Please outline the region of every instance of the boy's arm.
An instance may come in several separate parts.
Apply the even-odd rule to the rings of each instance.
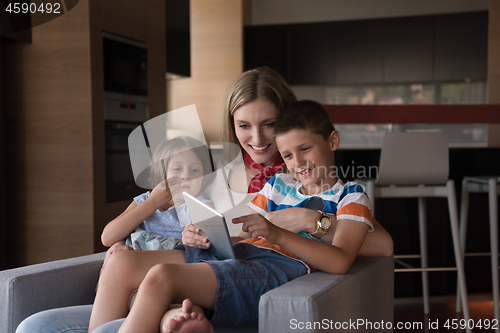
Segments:
[[[369,228],[367,224],[356,221],[343,219],[337,222],[337,227],[331,244],[317,241],[309,239],[280,228],[274,225],[261,216],[253,214],[234,219],[233,223],[243,223],[243,230],[255,237],[261,236],[265,238],[271,243],[278,245],[295,255],[309,264],[328,273],[337,274],[345,274],[348,270],[356,257],[366,237]]]

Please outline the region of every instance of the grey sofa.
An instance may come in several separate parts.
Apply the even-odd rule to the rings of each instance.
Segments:
[[[305,332],[352,331],[355,324],[357,332],[372,331],[369,326],[393,321],[393,306],[394,266],[392,257],[384,258],[358,257],[348,273],[344,275],[334,275],[318,272],[303,276],[263,295],[260,300],[259,309],[259,333],[270,332],[275,333],[297,331]],[[0,271],[0,333],[13,333],[20,322],[31,314],[47,309],[77,305],[91,304],[95,295],[94,290],[105,253],[28,266],[15,269]],[[215,332],[257,332],[256,328],[217,327]],[[393,331],[389,329],[379,331]]]

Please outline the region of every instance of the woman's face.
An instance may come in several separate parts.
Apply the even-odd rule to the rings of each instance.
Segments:
[[[274,124],[278,115],[278,110],[276,106],[267,100],[261,99],[257,99],[238,108],[233,115],[236,136],[240,144],[255,162],[260,163],[267,166],[271,165],[278,156],[278,151],[273,139],[273,132]]]

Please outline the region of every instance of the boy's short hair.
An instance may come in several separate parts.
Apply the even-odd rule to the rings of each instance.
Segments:
[[[285,109],[277,118],[274,127],[273,137],[275,138],[288,132],[295,129],[308,130],[312,133],[322,135],[325,140],[327,140],[335,129],[330,119],[328,114],[322,104],[311,100],[301,100],[288,105]]]

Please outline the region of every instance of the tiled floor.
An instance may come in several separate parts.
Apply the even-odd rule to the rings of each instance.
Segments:
[[[455,322],[460,328],[460,321],[463,317],[455,312],[455,296],[434,296],[430,298],[430,314],[426,317],[423,312],[423,302],[422,298],[396,298],[394,303],[395,307],[394,312],[394,332],[465,332],[465,330],[444,327],[447,322],[451,327]],[[469,309],[471,317],[470,324],[474,323],[473,332],[496,332],[490,327],[494,324],[493,303],[491,293],[479,293],[475,294],[469,294]],[[408,328],[398,329],[396,326],[400,323]],[[486,324],[490,326],[489,330],[485,328]],[[496,326],[500,329],[500,323]],[[479,324],[482,324],[482,328],[479,328]]]

